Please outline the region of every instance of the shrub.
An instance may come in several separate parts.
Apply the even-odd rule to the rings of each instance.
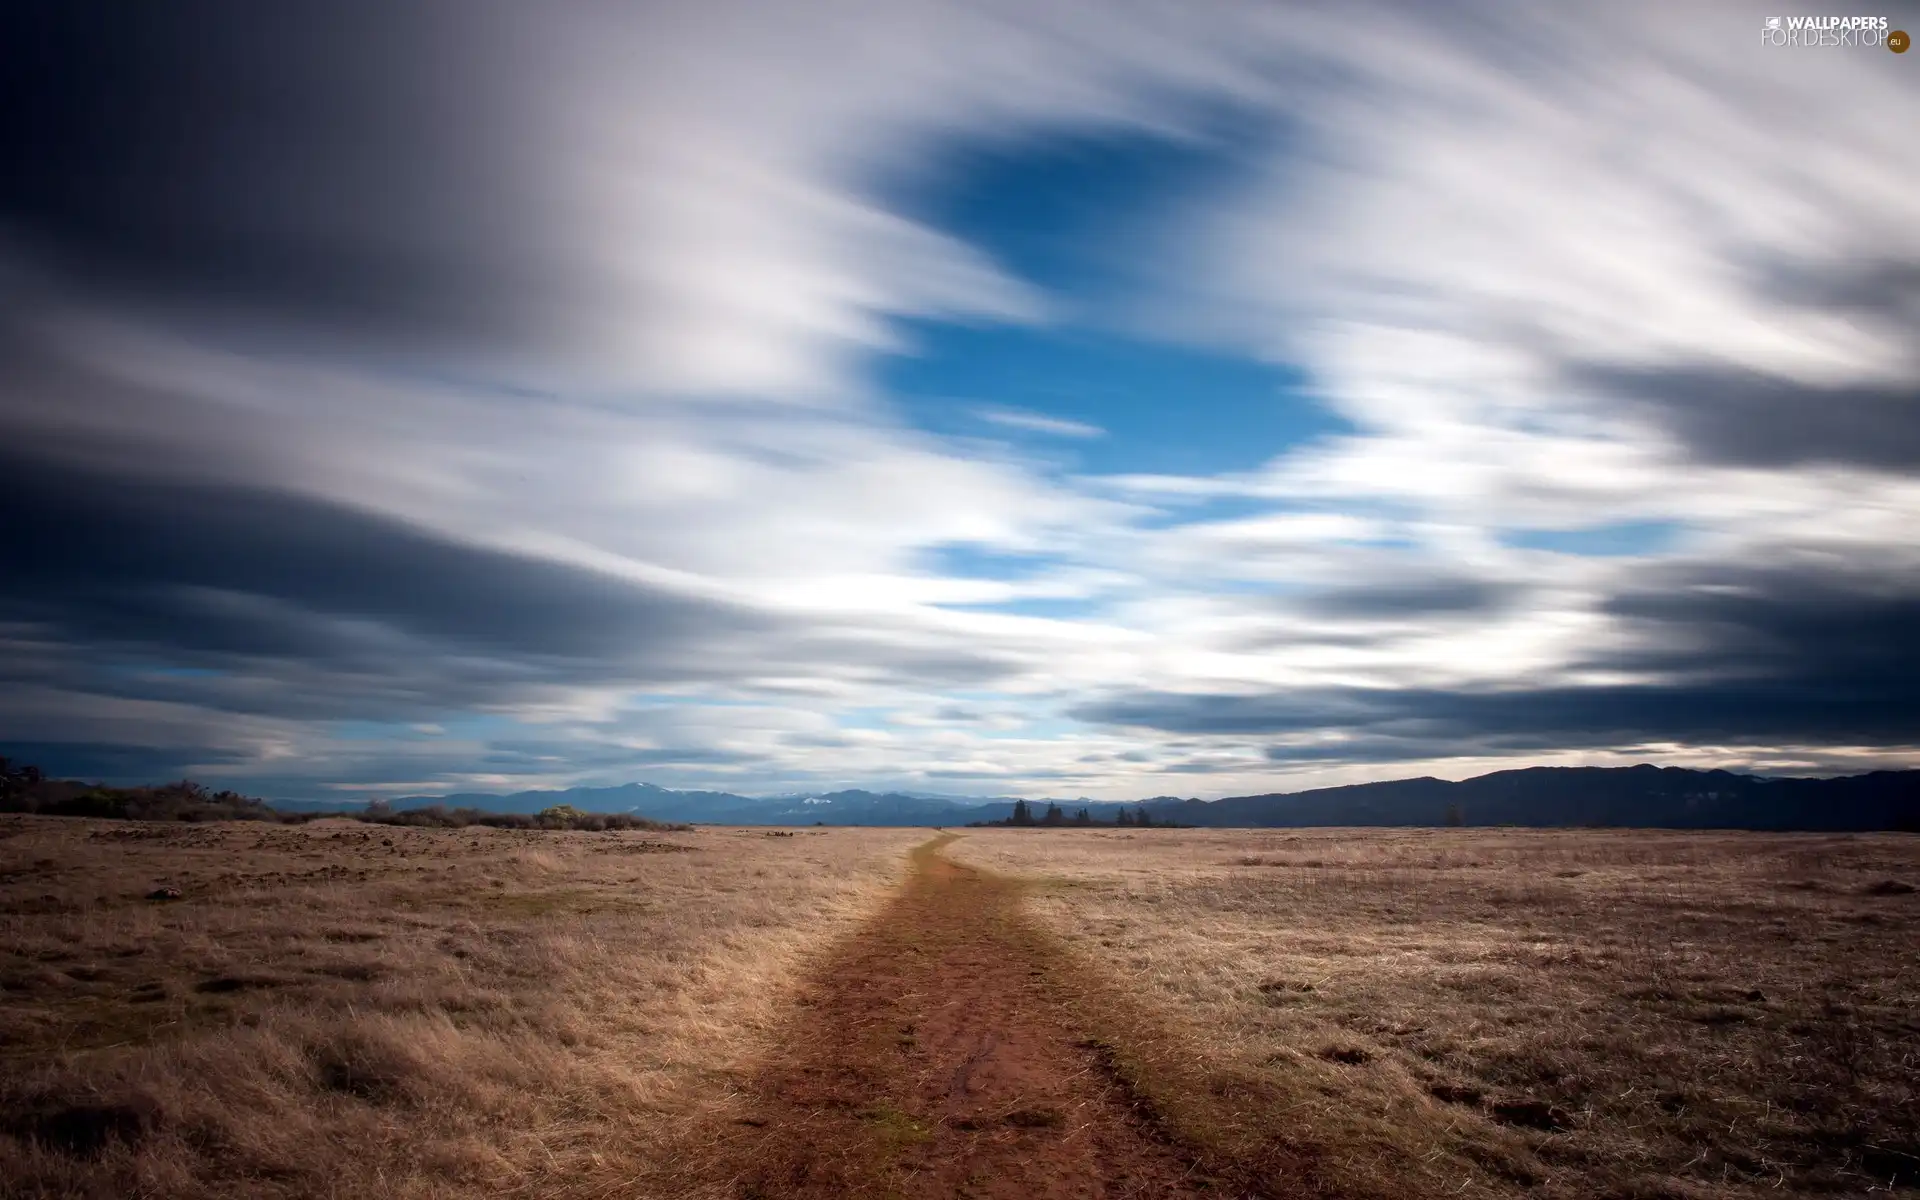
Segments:
[[[497,828],[526,830],[653,831],[685,830],[690,826],[663,823],[629,813],[588,812],[564,805],[550,807],[537,814],[491,812],[470,808],[449,809],[439,805],[398,810],[382,805],[371,805],[364,811],[344,815],[366,822],[387,825],[438,828],[462,828],[474,825]]]
[[[278,811],[264,801],[229,790],[213,791],[191,779],[153,786],[113,787],[70,780],[47,780],[39,769],[0,757],[0,811],[99,819],[202,822],[243,820],[298,824],[323,816],[346,817],[376,824],[439,828],[461,828],[473,825],[530,830],[646,831],[685,830],[690,826],[665,824],[632,814],[587,812],[568,805],[555,805],[536,814],[490,812],[471,808],[448,809],[441,806],[396,810],[384,801],[375,801],[359,812],[307,813]]]
[[[92,818],[155,821],[208,821],[251,820],[277,822],[297,822],[309,819],[306,815],[281,813],[261,800],[227,790],[215,792],[190,779],[157,786],[113,787],[70,780],[48,780],[34,767],[19,767],[0,757],[0,811]]]

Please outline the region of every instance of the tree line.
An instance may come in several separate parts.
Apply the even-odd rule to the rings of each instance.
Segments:
[[[587,812],[568,805],[554,805],[536,813],[505,813],[437,806],[397,809],[378,799],[359,810],[293,811],[277,810],[265,801],[229,790],[215,791],[189,779],[158,785],[123,787],[48,778],[40,768],[0,756],[0,813],[145,821],[257,821],[295,825],[329,816],[385,825],[457,828],[475,825],[521,830],[652,831],[685,829],[689,826],[658,822],[630,813]]]
[[[973,826],[1054,827],[1091,827],[1111,824],[1117,827],[1175,827],[1174,823],[1163,819],[1156,821],[1144,805],[1119,809],[1111,822],[1097,820],[1086,806],[1079,808],[1070,816],[1055,802],[1048,802],[1045,811],[1036,815],[1035,807],[1023,798],[1015,801],[1013,813],[1003,820],[974,822]]]

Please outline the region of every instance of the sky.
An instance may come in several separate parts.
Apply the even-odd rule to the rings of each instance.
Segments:
[[[1824,775],[1920,764],[1920,57],[1877,45],[1770,45],[1753,4],[1288,4],[1219,0],[742,0],[119,5],[23,0],[0,16],[0,751],[61,774],[126,783],[186,777],[276,798],[335,798],[634,782],[757,793],[857,785],[960,794],[1208,797],[1539,764],[1659,764]],[[1914,5],[1862,11],[1920,31]]]

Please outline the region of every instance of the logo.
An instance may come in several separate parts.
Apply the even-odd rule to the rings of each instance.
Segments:
[[[1762,45],[1781,47],[1878,47],[1884,43],[1896,53],[1903,53],[1911,41],[1903,31],[1892,31],[1888,17],[1820,15],[1765,18],[1761,35]]]

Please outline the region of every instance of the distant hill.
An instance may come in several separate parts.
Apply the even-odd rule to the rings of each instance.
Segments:
[[[587,812],[626,812],[666,821],[696,821],[715,824],[811,825],[817,821],[839,825],[931,825],[975,819],[978,809],[947,800],[853,790],[832,793],[758,797],[711,791],[678,791],[641,782],[614,786],[527,791],[505,794],[465,793],[437,796],[419,795],[394,798],[388,802],[396,810],[438,806],[510,813],[534,813],[562,803]],[[342,808],[359,806],[293,803],[287,807]],[[1002,806],[1010,813],[1012,800]]]
[[[1497,772],[1457,782],[1422,778],[1171,805],[1151,803],[1152,811],[1187,824],[1220,827],[1290,827],[1344,825],[1438,826],[1454,821],[1466,825],[1570,826],[1833,831],[1920,830],[1920,771],[1883,772],[1829,779],[1771,779],[1730,773],[1639,765],[1625,768],[1538,767]]]
[[[1624,768],[1530,768],[1497,772],[1457,782],[1420,778],[1206,801],[1165,796],[1127,803],[1058,799],[1069,812],[1085,806],[1104,824],[1121,808],[1147,808],[1158,819],[1204,827],[1441,826],[1454,821],[1469,826],[1708,828],[1835,831],[1920,830],[1920,771],[1884,772],[1830,779],[1773,779],[1729,773],[1643,765]],[[972,797],[850,790],[757,797],[710,791],[679,791],[636,782],[618,786],[487,794],[401,797],[390,802],[396,808],[449,807],[508,813],[536,813],[559,804],[590,812],[627,813],[660,821],[720,824],[907,826],[957,825],[1008,818],[1015,797]],[[282,803],[281,809],[346,809],[354,805]],[[1049,797],[1028,802],[1044,809]]]
[[[1013,813],[1016,797],[941,796],[898,792],[874,792],[857,789],[760,797],[708,791],[676,791],[641,782],[614,786],[527,791],[507,794],[463,793],[439,796],[416,795],[395,798],[387,802],[395,809],[416,809],[436,806],[506,813],[536,813],[556,805],[568,805],[583,811],[629,813],[660,821],[755,825],[943,826],[1005,819]],[[1110,822],[1119,809],[1141,807],[1138,803],[1099,802],[1080,799],[1056,801],[1065,809],[1089,808],[1101,821]],[[354,803],[289,801],[279,806],[294,811],[343,811],[362,807]],[[1163,797],[1144,804],[1181,803],[1177,798]],[[1049,800],[1028,801],[1044,808]]]

